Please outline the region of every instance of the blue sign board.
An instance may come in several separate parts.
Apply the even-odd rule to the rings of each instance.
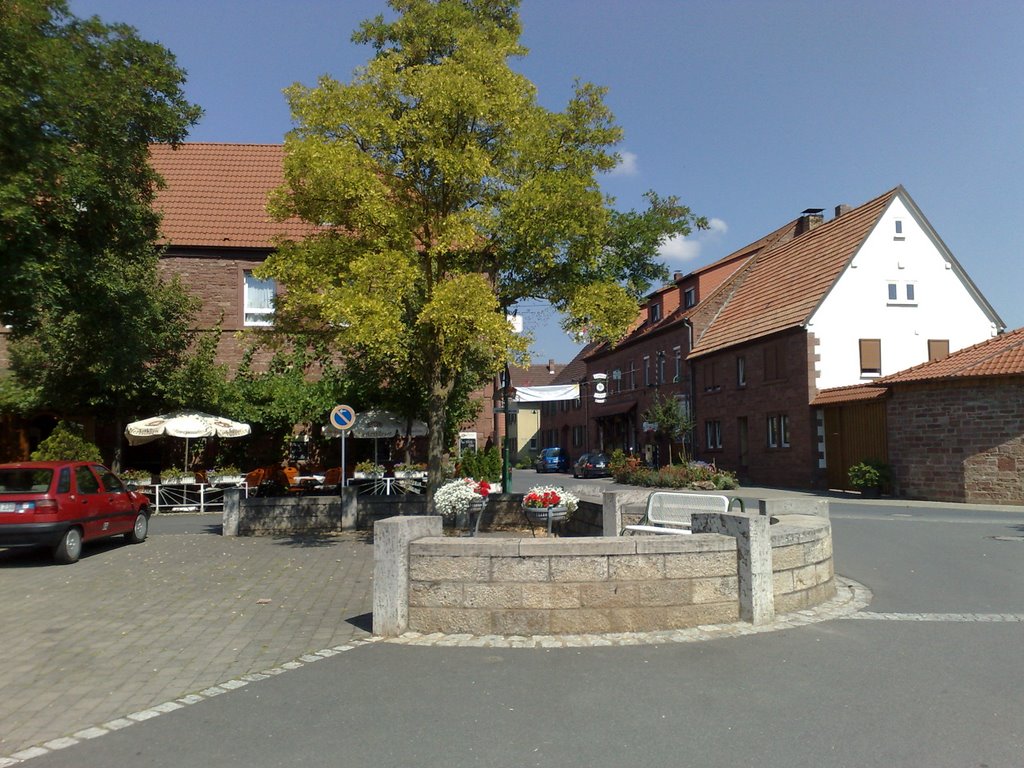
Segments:
[[[349,429],[353,426],[355,420],[356,414],[353,408],[347,405],[339,405],[332,409],[329,419],[331,426],[340,431],[345,431]]]

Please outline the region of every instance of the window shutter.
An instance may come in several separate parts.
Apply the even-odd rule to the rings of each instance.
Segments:
[[[860,348],[861,374],[881,374],[881,340],[877,339],[860,339]]]

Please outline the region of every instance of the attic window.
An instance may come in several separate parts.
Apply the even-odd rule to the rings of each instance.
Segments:
[[[905,236],[903,231],[903,227],[902,220],[896,219],[894,222],[894,241],[901,241],[905,240]]]
[[[894,305],[907,305],[912,306],[917,304],[916,291],[916,283],[909,281],[888,281],[887,286],[887,304],[891,306]]]
[[[693,307],[696,303],[696,288],[691,287],[684,290],[684,308],[688,308]]]
[[[661,303],[656,303],[649,306],[649,314],[651,324],[657,322],[661,319]]]

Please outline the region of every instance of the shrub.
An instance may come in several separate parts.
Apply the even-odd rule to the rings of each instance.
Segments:
[[[886,463],[876,460],[861,461],[851,466],[848,471],[848,476],[851,484],[856,488],[864,489],[869,488],[881,488],[888,485],[891,475],[889,467]]]
[[[102,462],[100,450],[96,445],[83,438],[81,427],[61,420],[49,437],[42,441],[36,450],[29,457],[34,461],[81,461]]]
[[[463,453],[459,465],[459,475],[462,477],[479,478],[494,482],[501,481],[502,460],[498,449],[493,447],[485,451],[468,450]]]
[[[715,465],[704,462],[691,462],[652,469],[644,467],[638,457],[625,455],[620,451],[614,451],[610,463],[610,470],[616,482],[644,487],[652,487],[703,490],[728,490],[737,488],[739,484],[734,474],[727,471],[719,470]]]

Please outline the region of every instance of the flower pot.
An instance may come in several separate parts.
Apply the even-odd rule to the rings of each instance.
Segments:
[[[524,506],[523,509],[526,516],[530,523],[536,525],[546,525],[549,535],[551,532],[553,523],[560,523],[565,521],[568,517],[568,509],[566,506],[542,507],[528,507]]]

